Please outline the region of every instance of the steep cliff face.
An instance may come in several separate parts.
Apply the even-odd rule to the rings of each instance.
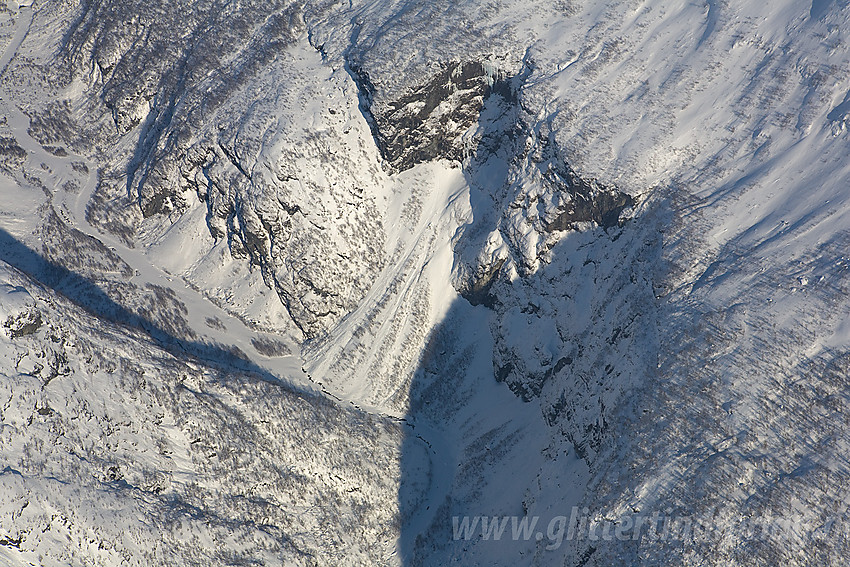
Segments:
[[[281,57],[277,64],[266,69],[264,78],[258,78],[259,89],[236,93],[215,116],[219,131],[204,131],[196,137],[186,154],[197,158],[180,166],[181,183],[197,192],[207,207],[206,222],[213,237],[227,239],[231,255],[259,267],[266,285],[276,291],[296,325],[308,339],[324,331],[358,304],[385,263],[386,251],[384,224],[387,203],[382,199],[386,176],[377,165],[374,148],[364,144],[361,138],[368,131],[356,105],[356,92],[344,72],[321,69],[318,74],[308,75],[305,62],[319,63],[319,53],[306,49],[292,58]],[[300,123],[305,114],[311,116],[312,127],[306,130]],[[280,84],[280,76],[291,75],[291,82]]]
[[[63,564],[138,558],[136,563],[381,564],[625,564],[835,563],[847,555],[845,541],[828,530],[845,522],[847,369],[847,149],[848,3],[689,3],[570,0],[426,2],[68,0],[0,5],[0,258],[28,276],[0,263],[0,429],[2,433],[0,563],[35,563],[41,551]],[[716,542],[651,537],[553,542],[548,522],[570,513],[587,506],[586,525],[622,526],[655,512],[711,520]],[[451,533],[453,516],[539,518],[539,536],[465,539]],[[778,517],[791,511],[806,522],[794,534],[751,538],[738,519]],[[115,512],[105,521],[97,508],[76,507],[80,493]]]
[[[229,3],[173,4],[158,11],[104,1],[87,3],[73,19],[59,46],[64,79],[82,78],[90,85],[82,102],[90,117],[108,111],[109,122],[86,120],[88,133],[108,157],[87,216],[95,224],[127,239],[156,242],[172,223],[187,224],[200,199],[206,206],[206,226],[213,241],[225,241],[231,257],[257,268],[265,285],[277,294],[302,339],[327,333],[340,318],[355,309],[393,253],[384,233],[393,184],[388,174],[435,160],[468,161],[470,177],[497,151],[479,148],[480,137],[515,139],[533,128],[519,118],[521,79],[504,70],[516,66],[517,57],[505,55],[420,63],[415,57],[404,63],[411,75],[407,84],[383,75],[375,82],[369,76],[384,69],[367,39],[377,33],[361,16],[346,24],[343,11],[322,4],[282,3],[270,7],[251,4],[238,9]],[[632,198],[580,179],[562,160],[552,141],[541,140],[526,148],[512,142],[498,159],[511,159],[513,173],[495,182],[500,207],[523,210],[512,217],[515,225],[531,222],[538,234],[574,228],[581,222],[612,223]],[[33,133],[43,142],[71,144],[77,121],[72,106],[55,106],[32,111]],[[528,226],[505,227],[501,232],[523,259],[517,264],[524,274],[534,270],[543,249],[558,239],[542,237],[537,251],[528,251]],[[223,304],[230,293],[225,282],[211,287],[208,274],[217,272],[216,259],[199,257],[186,261],[199,267],[191,281]],[[470,276],[457,277],[457,287],[479,295],[495,271],[493,262],[468,260]],[[537,167],[541,193],[552,199],[540,220],[536,219],[537,195],[528,195],[524,169]],[[477,127],[485,102],[499,99],[510,119]],[[331,24],[352,29],[352,44],[343,50],[335,37],[318,44]],[[313,53],[297,39],[316,21],[310,42],[321,53]],[[308,131],[298,125],[306,113],[315,125]],[[495,260],[506,273],[514,267],[500,256]],[[364,144],[368,125],[375,147]],[[350,77],[360,94],[356,105]],[[450,36],[453,28],[441,25],[441,33]],[[234,305],[236,314],[256,317]],[[331,65],[321,69],[320,54]],[[377,154],[390,169],[378,167]],[[472,250],[481,242],[459,245]],[[503,38],[492,45],[508,45]]]
[[[493,375],[527,403],[541,396],[541,411],[549,425],[591,463],[620,396],[640,382],[654,351],[655,334],[635,331],[654,328],[654,301],[651,290],[653,254],[657,254],[657,221],[644,222],[641,214],[627,221],[637,204],[634,197],[579,176],[564,159],[546,123],[538,121],[524,106],[524,82],[533,70],[527,67],[512,76],[486,60],[447,64],[395,100],[376,88],[366,71],[350,61],[346,62],[360,91],[360,107],[370,125],[377,148],[391,171],[405,171],[432,160],[448,160],[469,187],[471,206],[465,222],[450,234],[454,264],[451,277],[458,294],[474,306],[483,305],[491,309]],[[356,354],[382,333],[363,331],[380,327],[382,319],[352,315],[360,324],[350,347],[333,353],[331,365],[316,365],[315,374],[351,374],[368,365],[376,393],[395,383],[403,386],[392,394],[395,404],[405,407],[409,388],[405,377],[415,372],[414,359],[399,364],[395,349],[379,348],[376,353]],[[390,336],[401,342],[406,333],[394,326]],[[321,351],[321,342],[310,347],[311,352]]]
[[[173,3],[158,10],[112,2],[87,3],[67,33],[61,49],[70,72],[89,83],[87,109],[94,116],[100,104],[109,111],[116,138],[104,124],[95,129],[104,137],[123,141],[107,151],[111,155],[88,217],[102,228],[131,235],[130,239],[160,238],[165,227],[192,215],[200,200],[206,207],[206,226],[214,241],[225,240],[231,257],[258,268],[266,285],[277,293],[303,338],[321,333],[357,304],[381,267],[385,255],[380,194],[386,178],[374,163],[373,150],[361,142],[364,126],[346,73],[322,67],[319,55],[307,46],[294,47],[305,30],[303,5],[295,3],[235,5],[214,1],[198,3]],[[206,264],[200,273],[216,272],[215,261],[196,257],[188,261]],[[223,299],[200,274],[192,283]],[[309,128],[302,126],[306,114],[313,122]],[[128,199],[139,213],[127,212]]]
[[[546,422],[573,444],[579,455],[591,464],[619,398],[642,380],[654,351],[653,256],[658,254],[657,224],[648,205],[638,210],[635,197],[579,176],[566,162],[546,121],[538,121],[526,108],[524,80],[533,70],[526,68],[485,97],[480,118],[465,138],[471,149],[463,167],[473,203],[472,219],[453,238],[455,257],[452,281],[460,295],[474,305],[482,304],[492,309],[493,374],[524,401],[539,399]]]
[[[403,171],[417,164],[437,159],[445,159],[461,162],[469,152],[463,136],[477,121],[485,99],[493,92],[510,90],[510,84],[491,62],[470,61],[442,63],[438,72],[429,77],[424,84],[413,85],[405,95],[395,100],[389,101],[382,97],[376,98],[375,87],[368,75],[356,62],[350,60],[348,64],[358,84],[361,95],[361,106],[372,128],[374,138],[383,158],[396,170]]]
[[[536,119],[523,105],[523,77],[532,71],[528,68],[487,99],[477,127],[468,133],[467,142],[471,148],[464,169],[474,203],[473,220],[455,237],[455,248],[458,260],[454,272],[454,286],[474,303],[488,301],[483,293],[499,272],[509,278],[530,275],[551,258],[549,251],[571,232],[595,227],[612,228],[621,224],[621,215],[626,214],[637,204],[635,198],[614,188],[604,186],[595,180],[581,178],[567,163],[547,122]]]

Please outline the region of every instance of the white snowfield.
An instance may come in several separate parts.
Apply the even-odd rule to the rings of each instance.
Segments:
[[[0,565],[842,565],[848,550],[850,318],[850,3],[844,0],[800,2],[567,0],[428,2],[150,0],[12,1],[0,8]],[[536,521],[525,535],[513,526]]]

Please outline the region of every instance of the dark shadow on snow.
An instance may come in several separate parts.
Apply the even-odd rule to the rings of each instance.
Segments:
[[[567,230],[590,223],[597,227],[577,238],[567,237],[553,248],[552,255],[572,258],[579,247],[598,241],[597,247],[618,250],[628,240],[642,244],[641,238],[633,235],[614,245],[626,229],[619,220],[622,212],[636,204],[630,196],[578,176],[564,160],[562,151],[546,123],[531,128],[523,117],[518,93],[528,73],[524,72],[496,83],[486,97],[478,119],[480,139],[464,164],[464,175],[470,189],[471,223],[463,228],[455,246],[456,286],[461,295],[453,304],[442,323],[431,333],[410,388],[410,408],[405,420],[414,427],[403,443],[399,500],[402,524],[400,548],[404,566],[437,566],[459,558],[461,564],[476,564],[479,559],[463,554],[468,545],[455,539],[453,516],[481,514],[482,510],[468,509],[476,478],[486,483],[493,479],[509,486],[516,472],[505,466],[502,458],[521,437],[508,415],[500,416],[502,423],[488,425],[489,431],[477,431],[470,423],[469,407],[487,408],[476,390],[476,381],[504,382],[519,401],[530,402],[530,410],[550,425],[569,419],[569,401],[550,407],[538,399],[543,382],[563,382],[562,398],[573,392],[593,398],[592,387],[603,384],[612,371],[603,364],[596,370],[589,387],[571,373],[572,358],[564,356],[536,386],[508,379],[494,365],[490,324],[496,318],[507,284],[498,264],[482,274],[462,266],[473,267],[491,232],[500,229],[515,261],[521,261],[522,252],[512,247],[507,228],[503,230],[501,215],[512,205],[529,175],[554,192],[568,197],[551,217],[540,222],[542,231]],[[623,286],[629,287],[629,257],[614,268]],[[517,494],[505,494],[505,502],[521,502],[527,486],[515,482]],[[526,564],[530,557],[504,557],[503,564]],[[588,432],[587,445],[599,442],[605,431]],[[614,342],[629,336],[620,329],[612,332]],[[590,556],[594,550],[578,548],[577,553]],[[470,331],[470,319],[483,323]],[[504,511],[522,516],[522,509]],[[530,150],[525,145],[529,138],[535,141]],[[454,494],[460,484],[465,494]],[[482,354],[481,344],[491,350]],[[581,445],[574,451],[581,458]]]
[[[195,359],[208,366],[236,370],[251,374],[267,382],[281,386],[297,394],[313,399],[326,399],[314,391],[303,390],[249,361],[243,353],[214,344],[190,340],[173,335],[155,322],[129,310],[115,301],[95,282],[60,265],[47,259],[18,240],[0,227],[0,259],[28,276],[40,284],[55,291],[94,316],[129,329],[141,331],[162,349],[177,357]]]

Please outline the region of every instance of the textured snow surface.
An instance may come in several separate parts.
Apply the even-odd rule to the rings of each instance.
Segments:
[[[0,6],[0,563],[12,565],[838,565],[848,554],[850,279],[850,158],[850,5],[845,0],[800,2],[567,0],[432,2],[413,1],[11,0]],[[576,508],[597,525],[654,514],[708,520],[710,538],[569,538],[555,546],[546,525]],[[453,516],[539,518],[539,538],[453,537]],[[756,532],[742,525],[774,518],[796,520],[794,531]]]

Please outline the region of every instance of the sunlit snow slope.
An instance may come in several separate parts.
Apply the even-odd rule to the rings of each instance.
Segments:
[[[838,565],[847,556],[850,335],[850,202],[850,3],[844,0],[801,2],[556,0],[455,2],[291,0],[9,0],[0,7],[0,565]],[[654,514],[706,523],[707,537],[658,536],[633,529],[635,518]],[[458,534],[456,521],[484,516],[539,522],[527,535]],[[576,510],[584,519],[571,538],[550,529]],[[625,537],[588,537],[585,527],[627,525]],[[794,523],[791,530],[748,530],[776,518]]]

